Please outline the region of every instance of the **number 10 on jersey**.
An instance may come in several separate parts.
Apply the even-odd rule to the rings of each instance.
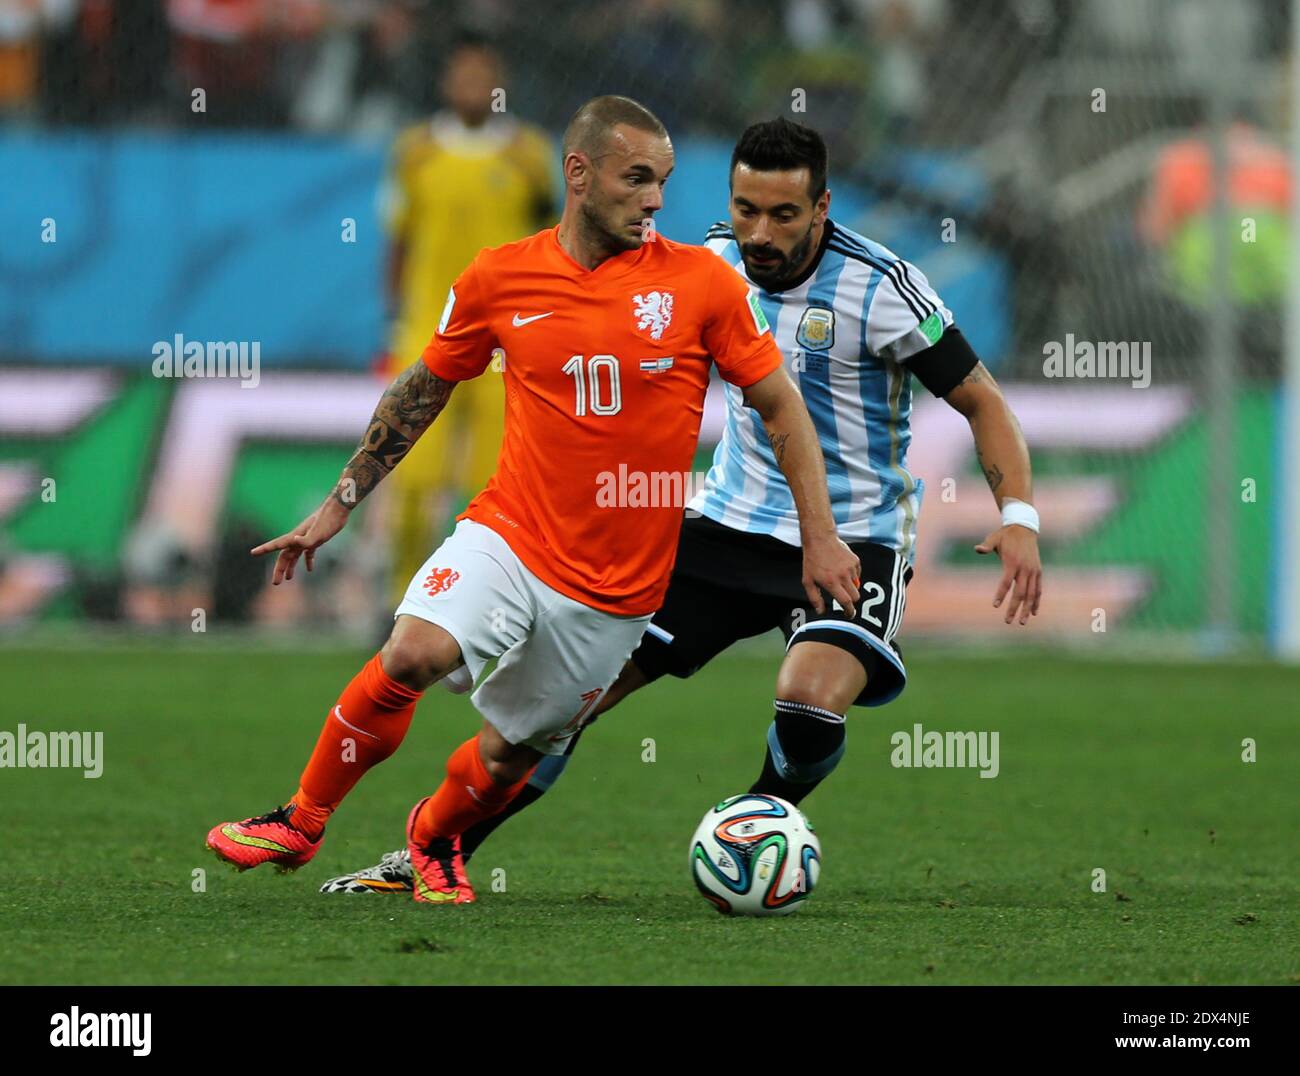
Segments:
[[[563,372],[575,378],[575,416],[582,417],[588,413],[588,407],[593,415],[613,415],[618,413],[622,407],[620,368],[616,357],[607,354],[593,356],[585,361],[582,355],[572,356],[563,366]]]

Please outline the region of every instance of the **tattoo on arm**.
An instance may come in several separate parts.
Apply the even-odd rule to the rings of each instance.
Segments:
[[[991,465],[986,464],[982,453],[977,446],[977,459],[992,492],[996,493],[1005,476],[995,463]]]
[[[413,443],[381,418],[375,416],[360,443],[357,450],[372,456],[385,470],[391,470],[410,450]]]
[[[412,442],[426,429],[444,408],[456,382],[444,380],[433,374],[422,361],[417,361],[400,374],[385,392],[376,409],[376,416],[385,419],[389,425],[408,436]]]
[[[769,434],[769,443],[775,457],[778,465],[783,464],[786,444],[789,433]]]
[[[962,380],[958,384],[953,390],[980,383],[988,379],[988,373],[981,362],[977,362],[976,364]]]
[[[367,429],[334,489],[333,495],[344,507],[351,508],[368,494],[407,454],[415,442],[445,407],[455,384],[435,376],[423,362],[417,361],[396,378],[381,397]]]

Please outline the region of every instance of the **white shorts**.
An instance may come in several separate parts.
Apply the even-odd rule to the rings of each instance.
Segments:
[[[410,615],[444,628],[459,644],[465,664],[440,682],[455,693],[469,691],[490,659],[499,658],[496,668],[477,686],[471,702],[510,744],[526,744],[545,754],[563,754],[571,736],[581,728],[640,640],[651,616],[622,617],[595,609],[554,590],[528,570],[501,536],[490,528],[465,518],[427,561],[412,580],[394,616]]]

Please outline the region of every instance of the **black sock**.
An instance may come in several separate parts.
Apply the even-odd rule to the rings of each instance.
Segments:
[[[522,788],[503,810],[474,824],[461,835],[461,850],[464,861],[468,862],[475,851],[498,826],[542,797],[546,790],[529,783]]]
[[[768,731],[768,745],[761,774],[748,791],[755,793],[776,796],[797,805],[835,768],[844,752],[845,740],[844,717],[812,705],[776,699],[774,720]]]

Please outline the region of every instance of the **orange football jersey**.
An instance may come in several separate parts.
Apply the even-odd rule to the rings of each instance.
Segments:
[[[592,607],[622,615],[645,615],[660,607],[674,559],[686,493],[661,499],[644,491],[684,490],[694,455],[712,360],[727,381],[745,388],[779,368],[783,360],[761,311],[738,274],[707,249],[657,238],[587,271],[563,251],[556,226],[523,240],[480,252],[451,288],[437,332],[421,356],[429,369],[444,380],[465,380],[482,374],[497,348],[502,349],[506,400],[505,432],[495,474],[462,515],[496,530],[531,571],[554,589]]]

